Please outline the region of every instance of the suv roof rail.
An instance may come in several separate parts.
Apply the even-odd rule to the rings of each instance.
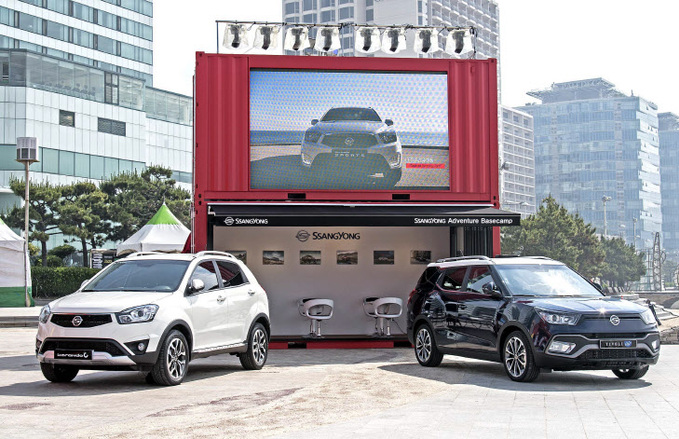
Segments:
[[[151,251],[141,251],[139,252],[133,252],[128,255],[124,256],[127,258],[132,257],[144,256],[149,255],[163,255],[168,253],[157,252]]]
[[[231,254],[226,252],[217,251],[213,251],[207,250],[209,251],[201,251],[195,254],[194,257],[204,256],[209,255],[216,255],[230,257],[236,259],[234,258],[236,257]]]
[[[524,256],[525,258],[538,259],[548,260],[552,260],[554,259],[544,256]]]
[[[490,258],[484,255],[471,255],[469,256],[461,256],[439,259],[435,262],[439,263],[450,262],[454,261],[467,260],[490,260]]]

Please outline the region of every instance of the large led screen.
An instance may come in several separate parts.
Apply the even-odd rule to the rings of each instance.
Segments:
[[[376,72],[288,70],[252,70],[250,76],[250,183],[252,189],[323,190],[446,190],[450,189],[447,81],[446,73]]]

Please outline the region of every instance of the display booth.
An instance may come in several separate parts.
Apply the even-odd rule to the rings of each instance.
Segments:
[[[27,260],[27,256],[24,246],[24,239],[16,234],[0,219],[0,307],[22,307],[26,306],[26,280],[28,280],[28,294],[31,306],[33,305],[31,277],[30,274],[30,264]],[[28,275],[25,277],[25,270],[28,270]]]
[[[455,254],[493,255],[499,252],[499,226],[519,225],[519,214],[498,210],[498,188],[496,60],[447,60],[223,55],[198,53],[195,81],[195,142],[193,250],[224,250],[245,261],[266,290],[270,299],[272,339],[281,341],[316,340],[405,340],[407,298],[428,263]]]

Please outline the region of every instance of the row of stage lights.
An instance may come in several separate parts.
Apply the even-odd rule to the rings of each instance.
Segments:
[[[453,57],[464,58],[474,57],[475,51],[475,40],[476,32],[474,27],[432,27],[405,25],[382,26],[378,25],[361,25],[346,23],[336,25],[318,24],[276,23],[217,21],[226,25],[222,44],[229,51],[242,51],[254,48],[273,52],[278,46],[279,34],[285,28],[284,49],[290,51],[302,51],[313,46],[314,50],[323,53],[333,52],[341,49],[340,34],[342,27],[354,27],[355,43],[355,51],[362,53],[374,53],[380,50],[393,55],[407,49],[406,32],[409,28],[414,30],[415,38],[413,49],[418,54],[430,54],[442,50],[439,44],[439,34],[443,31],[447,33],[444,51]],[[310,32],[314,27],[317,31],[315,41],[309,39]],[[254,42],[249,42],[254,29]]]

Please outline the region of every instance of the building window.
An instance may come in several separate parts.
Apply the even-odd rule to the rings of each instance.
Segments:
[[[308,11],[317,9],[317,0],[303,0],[303,9],[304,11]]]
[[[285,4],[285,14],[289,15],[290,14],[295,14],[299,13],[299,3],[295,2],[293,3],[289,3]]]
[[[110,119],[98,118],[98,131],[101,132],[121,136],[126,136],[126,123],[124,122],[112,120]]]
[[[328,11],[322,11],[321,14],[321,22],[323,23],[334,22],[335,20],[335,12],[334,10],[330,10]]]
[[[119,88],[118,90],[119,82],[119,76],[115,74],[109,73],[105,73],[105,90],[104,99],[106,103],[115,104],[117,105],[119,102]]]
[[[373,9],[367,9],[366,12],[366,21],[369,22],[373,21],[374,19],[374,13]]]
[[[75,127],[75,113],[70,111],[60,110],[59,113],[59,125],[70,127]]]
[[[343,8],[339,10],[339,19],[341,20],[346,19],[350,19],[354,17],[354,12],[353,8],[348,7],[350,8]]]
[[[321,0],[321,6],[322,8],[329,7],[334,7],[335,5],[335,0]]]

